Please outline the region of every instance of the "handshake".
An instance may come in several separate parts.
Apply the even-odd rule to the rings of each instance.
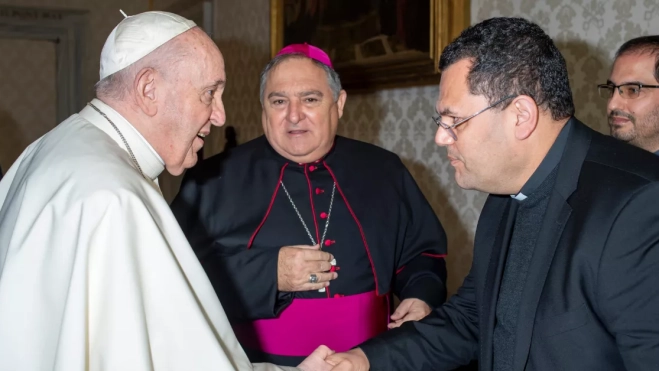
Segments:
[[[347,352],[341,353],[337,353],[322,344],[308,357],[297,367],[303,371],[365,371],[369,370],[370,366],[368,359],[362,350],[358,348],[353,349]]]

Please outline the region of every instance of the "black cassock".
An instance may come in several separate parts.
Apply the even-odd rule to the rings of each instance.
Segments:
[[[408,171],[396,155],[373,145],[337,136],[333,148],[322,160],[308,164],[294,163],[278,155],[263,136],[206,160],[186,174],[179,193],[172,205],[172,210],[206,271],[241,343],[253,362],[269,361],[277,364],[295,366],[318,345],[325,344],[338,351],[346,350],[385,330],[392,304],[390,298],[393,293],[401,299],[419,298],[435,308],[446,300],[446,235],[435,214]],[[290,245],[310,245],[323,240],[322,249],[333,254],[339,276],[325,291],[281,292],[277,291],[277,269],[279,248]]]

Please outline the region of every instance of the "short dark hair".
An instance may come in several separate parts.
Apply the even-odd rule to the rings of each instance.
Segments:
[[[473,62],[468,77],[469,90],[472,94],[485,96],[491,104],[509,95],[526,95],[532,97],[541,108],[550,110],[553,120],[568,118],[574,114],[574,104],[569,84],[568,74],[565,60],[549,36],[537,25],[522,18],[499,17],[489,19],[468,28],[444,49],[441,55],[439,65],[441,71],[461,60],[468,59]],[[501,109],[507,107],[507,103]]]
[[[622,44],[615,55],[615,59],[618,59],[622,54],[645,53],[655,56],[655,63],[654,74],[655,80],[659,82],[659,35],[651,35],[647,36],[644,36],[631,39]]]

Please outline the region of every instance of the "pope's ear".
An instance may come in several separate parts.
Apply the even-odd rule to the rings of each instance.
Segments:
[[[159,75],[154,69],[149,67],[150,68],[145,68],[139,71],[135,77],[133,86],[136,102],[143,112],[149,116],[155,116],[158,110],[157,107],[157,101],[156,86],[159,79]]]

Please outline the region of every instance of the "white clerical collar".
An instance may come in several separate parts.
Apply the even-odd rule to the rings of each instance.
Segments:
[[[93,99],[91,103],[108,117],[121,133],[128,143],[144,175],[150,179],[157,182],[157,177],[161,174],[164,169],[164,162],[154,149],[135,127],[131,124],[120,114],[112,108],[98,99]],[[88,118],[94,118],[89,120],[93,124],[98,127],[115,140],[120,147],[127,150],[121,138],[108,121],[99,113],[91,107],[87,106],[80,113],[81,116]]]
[[[528,197],[521,192],[515,195],[510,195],[510,197],[516,200],[521,201],[525,200]]]

